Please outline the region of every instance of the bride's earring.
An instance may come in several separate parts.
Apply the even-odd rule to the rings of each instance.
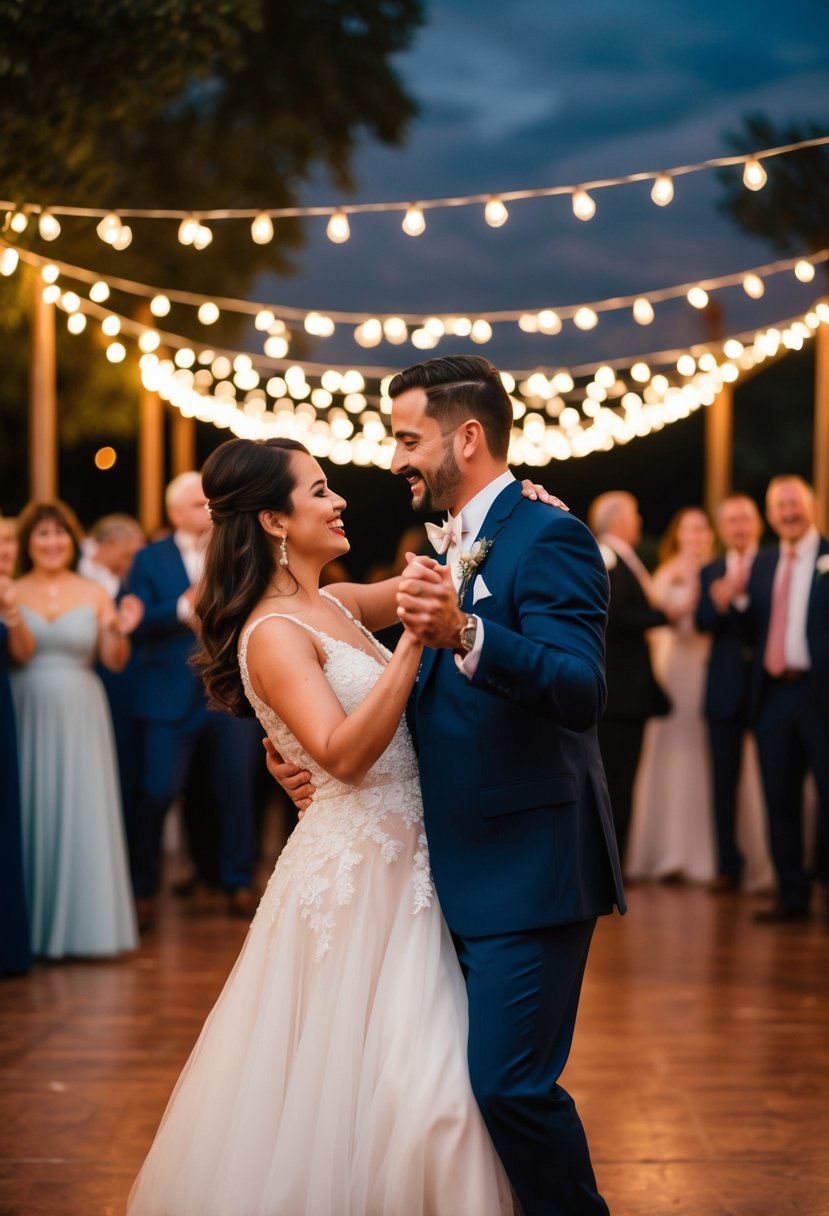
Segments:
[[[289,562],[287,550],[287,540],[285,536],[281,537],[280,550],[280,554],[279,563],[280,567],[284,568],[288,566]]]

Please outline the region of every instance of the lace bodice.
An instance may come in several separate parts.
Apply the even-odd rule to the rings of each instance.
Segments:
[[[316,790],[313,803],[284,849],[261,903],[275,921],[287,893],[295,890],[317,939],[317,959],[330,948],[337,907],[350,903],[355,891],[354,869],[362,862],[365,848],[377,848],[388,864],[407,854],[412,868],[413,911],[429,905],[433,895],[425,836],[422,827],[422,809],[417,764],[405,720],[401,720],[390,743],[358,787],[349,786],[327,773],[307,752],[272,708],[258,697],[252,687],[247,664],[247,648],[253,631],[264,621],[275,617],[289,620],[318,639],[325,653],[324,674],[346,714],[352,712],[370,692],[390,655],[338,600],[322,591],[374,645],[377,657],[351,644],[314,629],[291,614],[269,613],[253,621],[241,637],[239,652],[240,672],[245,693],[266,733],[285,760],[309,771]]]

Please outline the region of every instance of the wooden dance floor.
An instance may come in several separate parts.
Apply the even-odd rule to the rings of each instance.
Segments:
[[[654,885],[631,889],[629,916],[600,922],[590,961],[573,1053],[564,1080],[576,1097],[591,1145],[596,1174],[614,1216],[827,1216],[829,1207],[829,922],[757,927],[750,920],[758,900],[750,896],[714,898],[697,889]],[[159,924],[136,955],[117,962],[39,965],[29,977],[0,981],[0,1216],[119,1216],[175,1080],[242,942],[246,926],[228,919],[220,895],[201,894],[188,901],[167,899]]]

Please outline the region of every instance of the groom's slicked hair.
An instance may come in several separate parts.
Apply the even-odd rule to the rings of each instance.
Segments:
[[[498,371],[492,363],[480,356],[447,356],[432,359],[414,365],[397,374],[390,383],[388,391],[392,399],[413,388],[422,388],[427,396],[426,415],[435,418],[444,432],[448,432],[470,417],[476,419],[482,426],[491,455],[498,459],[507,460],[511,429],[513,424],[513,408]]]

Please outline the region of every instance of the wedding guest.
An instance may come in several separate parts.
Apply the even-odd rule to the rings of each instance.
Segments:
[[[100,583],[115,602],[120,605],[124,598],[124,587],[135,553],[146,545],[146,538],[139,522],[131,516],[124,514],[111,514],[99,519],[92,527],[82,545],[82,555],[78,564],[79,573]],[[138,769],[138,734],[134,711],[138,668],[134,648],[127,663],[122,670],[115,672],[98,663],[97,670],[107,694],[115,737],[122,805],[128,841],[133,838],[135,817],[134,811]],[[135,601],[142,613],[144,608],[140,601]]]
[[[748,887],[767,886],[772,877],[765,837],[765,812],[755,745],[748,728],[748,695],[752,653],[732,608],[746,606],[748,581],[763,529],[762,517],[752,498],[736,493],[725,498],[716,510],[716,527],[725,552],[701,571],[701,590],[695,616],[696,628],[712,636],[705,695],[705,713],[708,727],[717,846],[717,873],[707,886],[713,895],[738,889],[742,883]]]
[[[755,914],[758,923],[778,923],[809,918],[811,891],[815,877],[829,894],[829,714],[829,540],[817,531],[815,495],[810,485],[795,475],[773,477],[766,494],[766,518],[780,541],[774,549],[757,555],[749,579],[746,615],[755,644],[750,699],[752,719],[756,735],[768,814],[771,853],[778,883],[778,894],[774,905]],[[804,865],[803,791],[807,771],[813,771],[818,794],[816,866],[814,876]]]
[[[683,508],[673,517],[659,547],[660,563],[653,577],[653,596],[673,622],[651,632],[654,673],[671,701],[671,713],[648,724],[634,795],[634,804],[626,870],[633,878],[708,882],[715,874],[714,828],[708,776],[708,746],[702,709],[710,638],[696,631],[693,620],[700,589],[700,570],[712,557],[714,534],[705,512],[697,506]]]
[[[20,610],[35,640],[34,656],[11,673],[18,730],[24,863],[33,953],[48,957],[114,955],[137,945],[135,914],[131,896],[111,722],[103,688],[92,667],[96,658],[114,670],[124,665],[130,652],[128,634],[136,625],[136,613],[126,606],[119,611],[101,586],[75,573],[82,534],[73,512],[62,501],[29,503],[19,520],[19,579],[16,585]]]
[[[648,630],[667,624],[667,615],[658,607],[651,577],[635,550],[640,541],[642,522],[636,497],[624,491],[609,491],[596,498],[589,508],[588,520],[607,567],[610,589],[606,645],[607,706],[598,726],[598,737],[608,785],[620,856],[625,856],[631,813],[632,792],[640,758],[646,720],[669,713],[670,703],[654,676],[647,639]]]
[[[208,708],[201,680],[189,662],[194,650],[194,605],[210,523],[199,473],[186,471],[167,486],[166,509],[174,533],[136,552],[127,586],[144,603],[144,616],[135,635],[138,665],[135,711],[139,726],[139,773],[132,852],[133,879],[140,925],[148,930],[154,921],[156,895],[159,888],[163,822],[171,803],[185,790],[190,762],[199,739],[207,737],[211,786],[219,808],[219,877],[228,895],[228,912],[248,918],[253,914],[257,902],[253,892],[255,796],[254,775],[261,757],[261,731],[250,721]],[[192,836],[197,837],[198,815],[188,821]],[[197,838],[190,849],[197,858],[202,845]]]
[[[0,975],[20,974],[29,970],[31,963],[30,943],[23,870],[17,739],[9,676],[9,661],[27,662],[34,652],[34,639],[19,608],[16,589],[12,578],[17,556],[16,522],[0,515],[0,926]]]

